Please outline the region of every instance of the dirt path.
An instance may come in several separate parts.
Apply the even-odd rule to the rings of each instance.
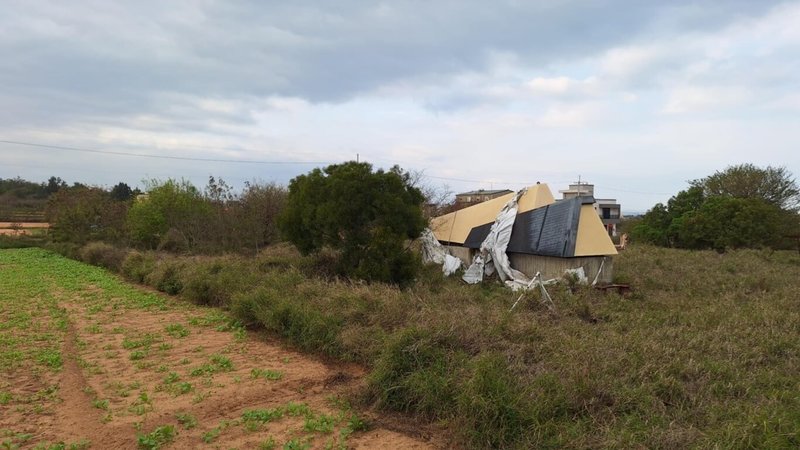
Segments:
[[[95,304],[64,303],[73,324],[64,344],[65,361],[60,390],[63,402],[55,411],[58,434],[65,442],[88,440],[94,448],[136,448],[138,436],[151,435],[161,427],[172,426],[174,431],[168,448],[196,448],[209,445],[227,448],[253,448],[289,444],[289,448],[329,448],[340,445],[351,448],[432,448],[431,442],[379,427],[366,431],[360,429],[362,418],[347,405],[344,395],[361,383],[362,369],[352,366],[330,366],[233,327],[215,310],[150,311],[100,308]],[[266,420],[246,418],[260,415],[277,415]]]
[[[366,448],[421,449],[446,447],[423,428],[382,414],[353,409],[346,400],[364,383],[362,367],[327,363],[284,347],[277,340],[244,330],[218,309],[201,307],[132,286],[103,271],[36,250],[0,254],[0,426],[0,448],[142,449],[251,448]]]
[[[93,446],[100,448],[118,448],[125,445],[123,436],[103,426],[101,420],[102,416],[97,409],[92,408],[91,398],[86,391],[87,384],[82,371],[78,363],[78,352],[76,344],[77,336],[73,325],[68,325],[62,353],[64,361],[59,386],[59,396],[62,402],[58,407],[54,415],[55,423],[55,435],[64,441],[77,442],[89,436]]]

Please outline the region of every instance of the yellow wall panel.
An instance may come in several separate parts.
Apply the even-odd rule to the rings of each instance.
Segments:
[[[431,219],[431,228],[438,240],[459,244],[463,244],[471,231],[474,227],[493,222],[500,211],[516,193],[509,194],[445,215]],[[554,203],[555,200],[547,184],[538,184],[529,187],[527,191],[519,200],[519,213],[524,212]]]
[[[591,204],[581,205],[581,209],[578,226],[578,232],[574,256],[578,257],[582,256],[615,255],[618,253],[605,228],[599,216]]]

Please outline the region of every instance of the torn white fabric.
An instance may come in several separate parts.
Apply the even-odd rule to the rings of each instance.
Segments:
[[[462,261],[458,258],[454,256],[446,254],[444,260],[442,267],[443,272],[445,276],[449,276],[453,274],[459,270],[462,266]]]
[[[428,263],[443,264],[446,253],[444,248],[429,228],[425,228],[422,232],[420,238],[422,246],[422,258],[424,263]]]
[[[512,268],[506,252],[518,210],[518,202],[520,197],[526,193],[527,189],[522,189],[501,209],[487,236],[481,245],[479,254],[475,258],[472,264],[462,278],[466,283],[473,284],[482,281],[484,275],[491,275],[496,269],[500,279],[508,286],[515,290],[528,286],[531,280],[521,272]]]
[[[449,255],[430,229],[426,228],[422,233],[420,238],[422,245],[422,254],[423,262],[438,264],[442,265],[442,269],[445,276],[449,276],[461,269],[462,263],[459,258]]]
[[[473,262],[465,272],[462,277],[465,282],[469,284],[475,284],[480,283],[483,279],[485,269],[485,265],[483,259],[480,255],[476,255]]]

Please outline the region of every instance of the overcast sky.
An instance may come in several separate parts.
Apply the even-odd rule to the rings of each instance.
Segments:
[[[238,188],[247,180],[284,182],[317,166],[359,158],[379,166],[424,171],[428,183],[458,191],[485,188],[517,188],[540,181],[548,183],[555,194],[579,177],[596,185],[596,197],[617,198],[626,212],[643,211],[686,187],[686,182],[738,163],[784,166],[800,176],[800,2],[740,1],[440,1],[286,1],[16,1],[2,0],[0,19],[0,140],[40,145],[0,143],[0,176],[42,181],[54,174],[66,180],[109,186],[121,181],[141,186],[142,179],[187,178],[202,187],[210,175],[219,176]],[[153,158],[140,155],[197,158],[207,161]]]

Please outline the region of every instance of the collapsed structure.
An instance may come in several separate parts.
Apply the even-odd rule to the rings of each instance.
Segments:
[[[603,224],[593,206],[595,199],[590,196],[581,196],[556,202],[547,184],[537,184],[517,193],[512,193],[432,219],[431,228],[435,237],[447,253],[458,258],[467,266],[474,265],[467,272],[482,272],[486,258],[500,260],[499,274],[502,280],[507,282],[506,276],[516,282],[532,279],[538,273],[541,279],[561,278],[565,272],[581,270],[588,280],[603,283],[611,283],[613,275],[613,257],[617,252]],[[503,263],[507,266],[510,261],[510,267],[503,272]]]

